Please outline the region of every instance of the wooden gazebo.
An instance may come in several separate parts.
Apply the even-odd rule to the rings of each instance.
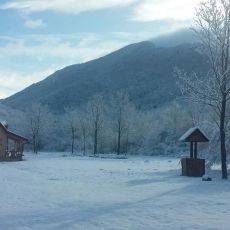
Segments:
[[[8,127],[6,123],[0,122],[0,160],[22,160],[22,157],[24,148],[24,144],[28,142],[28,139],[22,136],[12,132],[8,130]]]
[[[182,175],[184,176],[188,176],[199,177],[204,175],[205,173],[205,160],[203,159],[198,158],[198,147],[197,149],[198,143],[206,142],[210,141],[209,140],[203,132],[198,127],[194,127],[194,128],[189,129],[179,140],[183,142],[189,142],[190,144],[190,158],[183,158],[182,161]]]

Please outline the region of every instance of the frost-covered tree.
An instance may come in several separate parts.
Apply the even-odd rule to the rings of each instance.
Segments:
[[[116,151],[118,155],[120,154],[122,149],[121,147],[124,137],[125,139],[125,134],[127,135],[129,127],[129,119],[131,118],[130,113],[134,106],[133,105],[130,101],[128,95],[122,92],[117,92],[112,98],[111,103],[111,107],[110,113],[113,118],[113,122],[116,135],[117,143],[116,147]]]
[[[79,114],[77,110],[73,108],[67,108],[65,111],[65,119],[66,123],[67,131],[69,134],[71,141],[71,151],[72,155],[74,153],[75,145],[75,141],[77,137],[78,124],[79,120]]]
[[[195,103],[191,101],[189,101],[188,106],[188,112],[187,110],[189,118],[190,121],[192,126],[198,126],[202,124],[205,121],[209,120],[212,116],[212,110],[207,106]],[[210,117],[207,117],[208,116]]]
[[[31,107],[26,110],[26,115],[29,132],[31,138],[33,150],[34,153],[38,153],[39,148],[40,148],[43,137],[45,137],[47,132],[49,129],[51,121],[51,115],[47,107],[40,104],[33,104]]]
[[[87,141],[89,133],[89,118],[87,113],[83,110],[84,111],[79,111],[78,114],[78,119],[79,125],[78,123],[80,137],[82,145],[82,149],[84,157],[86,155],[86,151]]]
[[[103,123],[104,105],[103,96],[99,95],[95,95],[92,99],[88,104],[89,117],[93,135],[93,153],[95,156],[98,152],[99,131],[100,133],[102,128]]]
[[[230,59],[229,55],[230,41],[230,0],[207,0],[201,2],[199,7],[196,12],[195,23],[196,25],[194,29],[195,32],[198,36],[202,45],[202,51],[209,58],[210,66],[210,70],[206,77],[201,77],[194,73],[189,75],[180,70],[176,69],[176,75],[179,76],[182,92],[189,95],[193,100],[210,106],[216,114],[216,123],[219,128],[222,175],[222,179],[227,179],[227,164],[226,159],[227,155],[226,146],[226,130],[229,114],[227,114],[230,97]]]

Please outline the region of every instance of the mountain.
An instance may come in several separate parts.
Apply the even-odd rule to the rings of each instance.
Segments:
[[[58,71],[51,75],[41,82],[34,84],[22,91],[1,101],[2,103],[13,108],[19,109],[23,109],[29,106],[33,103],[38,102],[48,105],[53,112],[63,112],[65,107],[72,106],[80,106],[86,104],[94,94],[101,94],[108,95],[119,90],[125,91],[129,94],[132,101],[139,107],[144,110],[162,106],[171,102],[179,95],[179,91],[176,85],[176,80],[172,73],[175,66],[189,72],[195,71],[202,74],[207,72],[208,67],[206,58],[196,51],[196,45],[192,44],[181,44],[177,46],[163,47],[158,47],[151,41],[145,41],[127,46],[110,54],[98,59],[81,64],[72,65]]]
[[[0,122],[7,122],[9,125],[9,129],[12,131],[18,132],[21,133],[21,132],[25,126],[25,119],[24,121],[25,114],[22,112],[18,110],[13,109],[7,106],[0,103]],[[24,134],[23,132],[22,134]]]

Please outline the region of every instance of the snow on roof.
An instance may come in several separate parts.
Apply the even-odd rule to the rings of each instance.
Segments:
[[[0,125],[4,130],[5,131],[7,131],[7,123],[3,121],[2,122],[1,120]]]
[[[204,139],[206,139],[207,142],[208,140],[208,139],[204,133],[205,132],[202,132],[200,128],[196,126],[197,127],[193,127],[191,128],[184,134],[179,138],[179,141],[183,141],[182,142],[187,140],[195,131],[197,131],[202,135]]]
[[[183,141],[188,137],[197,129],[198,129],[198,127],[194,127],[192,128],[191,128],[179,138],[179,141]]]
[[[9,126],[7,125],[9,124],[5,121],[0,121],[1,124],[5,127]]]

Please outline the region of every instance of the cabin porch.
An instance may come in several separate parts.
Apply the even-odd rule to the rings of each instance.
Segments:
[[[19,161],[22,160],[24,145],[23,143],[17,140],[15,140],[8,138],[7,143],[5,154],[5,160],[12,161],[17,160],[15,161]]]
[[[8,130],[8,127],[4,126],[1,122],[0,125],[0,161],[18,161],[22,160],[23,153],[24,147],[24,143],[25,145],[28,141],[26,138],[16,134]]]

